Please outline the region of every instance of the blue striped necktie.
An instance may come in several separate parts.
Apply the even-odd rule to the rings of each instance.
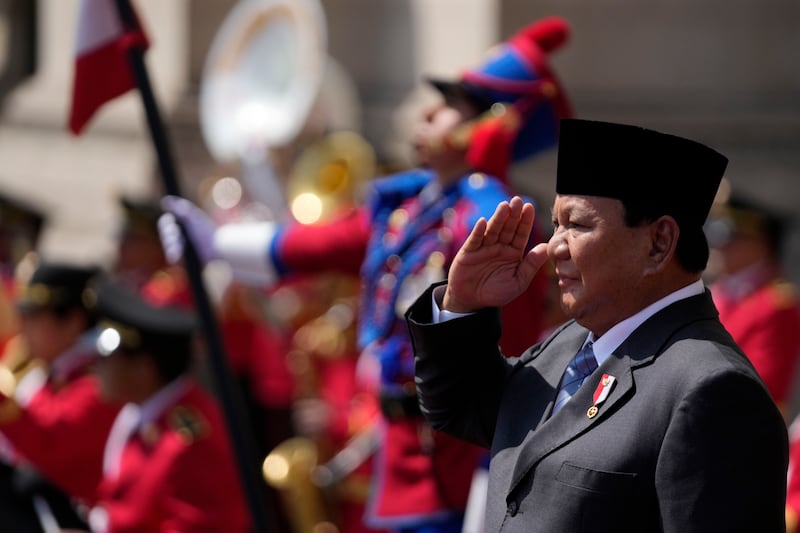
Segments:
[[[561,379],[558,392],[551,416],[556,414],[569,400],[577,391],[583,382],[598,366],[592,347],[592,342],[588,342],[573,358],[568,365]]]

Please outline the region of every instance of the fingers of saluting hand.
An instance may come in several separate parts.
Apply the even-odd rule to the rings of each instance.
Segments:
[[[484,245],[489,246],[501,242],[504,237],[508,239],[509,243],[511,239],[507,237],[508,230],[506,229],[506,225],[510,219],[512,211],[511,203],[504,201],[498,204],[494,213],[487,222],[487,227],[484,233],[483,240]]]
[[[521,250],[525,248],[528,244],[533,227],[535,216],[535,207],[530,203],[526,203],[522,204],[521,198],[520,201],[521,209],[516,227],[512,237],[511,246]]]
[[[471,252],[478,250],[482,246],[487,223],[486,218],[482,217],[475,224],[463,246],[462,245],[463,250]]]
[[[520,197],[515,196],[508,202],[501,202],[488,222],[484,237],[484,244],[492,244],[497,243],[509,245],[515,248],[524,249],[527,244],[532,229],[535,212],[532,204],[523,202]]]
[[[523,202],[520,197],[516,196],[509,201],[499,203],[494,213],[488,221],[482,217],[477,221],[464,245],[465,250],[474,251],[481,247],[497,244],[504,244],[521,250],[526,247],[532,229],[535,216],[535,210],[532,204]]]

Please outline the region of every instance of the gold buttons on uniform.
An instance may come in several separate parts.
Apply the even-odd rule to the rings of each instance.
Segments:
[[[393,254],[388,257],[386,261],[386,265],[389,271],[393,272],[397,272],[402,264],[402,259],[398,254]]]
[[[402,208],[398,208],[392,212],[389,219],[389,223],[390,227],[395,228],[399,228],[405,226],[408,220],[408,212]]]

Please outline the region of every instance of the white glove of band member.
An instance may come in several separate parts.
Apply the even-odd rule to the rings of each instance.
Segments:
[[[166,212],[159,220],[159,232],[167,259],[173,264],[179,261],[183,255],[185,243],[177,220],[185,226],[186,232],[196,248],[199,260],[204,264],[216,259],[224,260],[231,268],[234,279],[248,285],[267,287],[277,282],[278,276],[270,255],[270,247],[277,228],[273,222],[255,222],[226,224],[217,228],[210,216],[194,204],[183,198],[172,196],[167,196],[162,199],[162,207]]]
[[[178,263],[184,255],[185,241],[179,223],[183,225],[189,238],[192,242],[198,255],[198,259],[204,264],[218,257],[214,249],[214,235],[217,230],[211,217],[200,208],[185,198],[174,196],[165,196],[161,201],[162,209],[166,212],[158,219],[158,226],[159,234],[166,258],[172,264]]]

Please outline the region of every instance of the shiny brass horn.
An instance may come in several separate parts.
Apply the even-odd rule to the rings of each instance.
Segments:
[[[313,484],[309,474],[318,462],[317,447],[313,440],[302,437],[294,437],[284,441],[273,449],[264,460],[262,468],[264,479],[272,486],[279,490],[290,511],[289,515],[293,530],[298,533],[338,533],[338,527],[328,520],[329,513],[319,488]]]
[[[375,175],[376,160],[373,148],[362,136],[355,132],[342,130],[330,133],[304,150],[294,165],[286,186],[286,193],[289,200],[290,210],[295,219],[304,224],[309,224],[330,218],[340,208],[353,206],[358,201],[362,186]]]
[[[305,122],[317,95],[326,61],[326,27],[323,9],[317,0],[242,0],[227,15],[215,37],[206,60],[200,86],[199,108],[202,134],[212,156],[219,162],[234,162],[255,146],[262,148],[286,144],[296,136]]]

